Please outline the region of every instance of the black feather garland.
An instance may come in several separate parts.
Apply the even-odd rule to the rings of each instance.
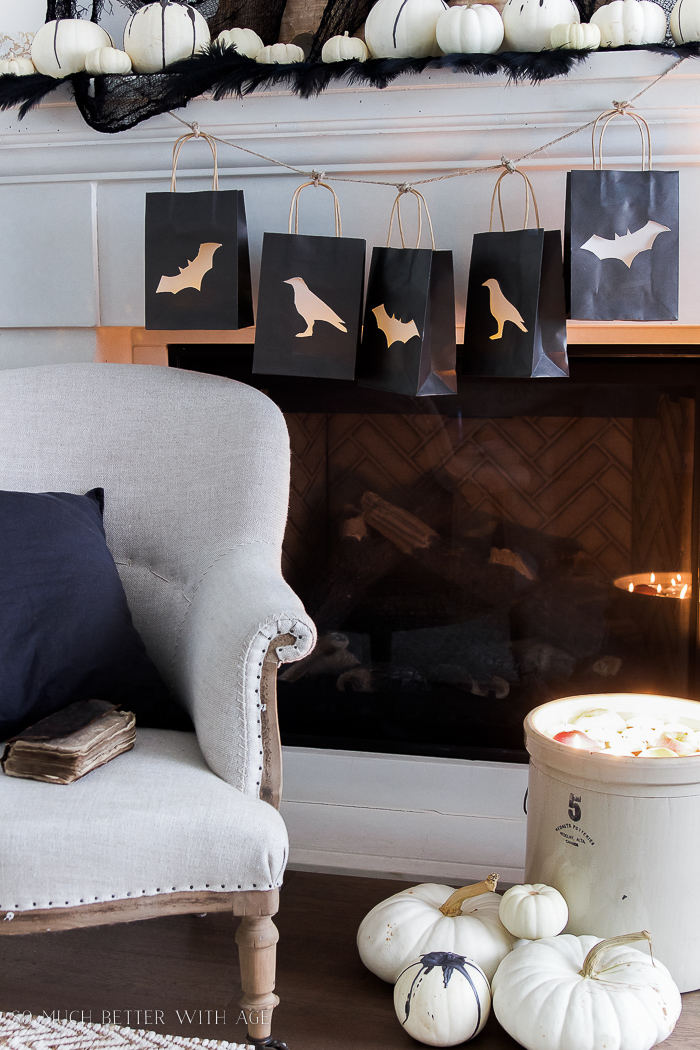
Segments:
[[[7,110],[20,105],[18,116],[21,120],[28,112],[61,84],[61,80],[38,73],[26,75],[4,74],[0,75],[0,110]]]
[[[422,59],[373,59],[366,62],[346,62],[329,64],[309,62],[286,65],[257,63],[230,48],[214,43],[202,53],[172,65],[161,73],[142,75],[113,75],[92,77],[82,72],[70,77],[76,102],[85,121],[95,130],[105,133],[116,133],[133,127],[151,116],[186,106],[188,100],[210,91],[216,100],[231,96],[242,97],[263,86],[285,87],[305,99],[315,96],[336,81],[382,89],[402,74],[420,74],[427,70],[450,69],[454,72],[489,76],[505,75],[509,81],[537,83],[567,74],[590,55],[589,51],[551,50],[534,53],[505,52],[498,54],[454,54]],[[62,81],[39,74],[19,77],[7,74],[0,76],[0,108],[7,109],[20,104],[20,119]],[[700,41],[673,47],[663,44],[621,48],[616,50],[645,50],[683,57],[700,57]]]

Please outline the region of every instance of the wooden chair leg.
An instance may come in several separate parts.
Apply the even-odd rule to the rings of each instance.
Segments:
[[[271,1038],[271,1023],[273,1010],[280,1000],[275,993],[276,947],[279,935],[270,915],[254,916],[247,915],[242,918],[236,933],[239,954],[243,997],[240,1002],[248,1024],[248,1037],[254,1045],[282,1049],[286,1045]]]

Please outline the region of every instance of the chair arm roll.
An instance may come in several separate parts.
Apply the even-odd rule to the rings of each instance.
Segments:
[[[280,662],[292,662],[306,656],[315,646],[316,630],[298,597],[283,579],[279,565],[279,552],[269,545],[245,543],[229,551],[205,570],[193,595],[176,648],[174,669],[178,690],[192,718],[205,759],[213,771],[248,795],[258,795],[261,776],[261,708],[260,685],[263,661],[272,640],[279,635],[292,635],[294,642],[277,650]]]

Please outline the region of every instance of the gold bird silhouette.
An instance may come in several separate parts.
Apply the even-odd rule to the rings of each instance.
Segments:
[[[484,282],[482,286],[489,289],[491,313],[497,322],[497,332],[490,336],[491,341],[502,338],[505,321],[512,321],[523,333],[528,331],[518,310],[505,296],[501,290],[499,283],[496,279],[490,279]]]
[[[306,331],[297,334],[297,338],[309,337],[313,335],[313,329],[316,321],[325,321],[347,334],[345,322],[326,304],[318,296],[311,292],[302,278],[296,277],[284,281],[293,287],[295,307],[307,325]]]

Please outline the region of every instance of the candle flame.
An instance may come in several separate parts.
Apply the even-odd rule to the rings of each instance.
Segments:
[[[629,592],[633,593],[635,588],[634,587],[634,583],[630,583],[628,587]]]
[[[657,593],[661,593],[662,589],[662,588],[661,584],[658,584],[656,588]]]
[[[652,572],[650,575],[650,582],[651,584],[655,583],[655,574]]]

